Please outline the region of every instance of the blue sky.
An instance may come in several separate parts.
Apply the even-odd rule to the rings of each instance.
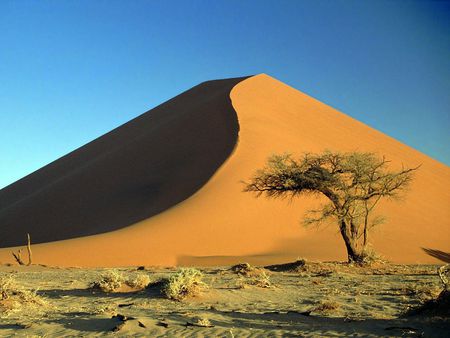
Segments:
[[[203,1],[92,1],[14,1],[2,0],[0,6],[0,187],[7,185],[204,80],[266,73],[449,165],[450,161],[450,97],[450,3],[417,1],[282,1],[245,0]]]

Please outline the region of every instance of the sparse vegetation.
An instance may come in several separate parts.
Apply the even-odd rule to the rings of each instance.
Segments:
[[[100,279],[91,283],[90,287],[94,289],[98,289],[104,292],[116,292],[122,289],[123,286],[127,286],[133,289],[140,290],[146,288],[150,283],[150,277],[145,274],[138,274],[133,277],[128,278],[122,273],[116,270],[109,270],[102,274],[101,273]]]
[[[231,267],[231,271],[232,271],[240,276],[235,287],[240,288],[245,288],[249,285],[251,285],[263,288],[267,288],[272,287],[272,284],[269,276],[264,269],[254,267],[247,263],[241,263]]]
[[[250,275],[239,274],[224,268],[205,268],[200,282],[212,289],[208,296],[185,303],[170,301],[161,296],[161,289],[168,286],[169,277],[179,276],[181,271],[164,268],[148,268],[144,273],[133,268],[113,270],[117,278],[105,278],[110,282],[120,280],[123,285],[113,295],[86,289],[86,284],[111,271],[100,269],[59,268],[35,266],[31,269],[2,266],[0,270],[1,281],[0,312],[0,336],[28,335],[33,336],[49,335],[54,336],[88,336],[95,332],[107,334],[112,330],[120,335],[135,336],[161,335],[169,337],[183,335],[206,336],[230,336],[229,330],[232,319],[234,336],[267,336],[268,329],[278,336],[304,335],[321,336],[326,332],[337,329],[345,335],[356,333],[360,335],[383,335],[383,328],[394,327],[418,327],[428,336],[445,336],[449,321],[444,295],[438,296],[441,289],[440,279],[435,275],[437,266],[421,265],[401,265],[387,264],[376,267],[330,262],[308,262],[304,264],[295,262],[279,265],[280,269],[270,272],[260,267],[252,267]],[[416,309],[421,303],[420,315],[412,317],[407,316],[399,318],[407,308]],[[137,290],[129,285],[142,288],[150,278],[153,282],[143,293],[125,294]],[[18,291],[36,286],[41,285],[41,291],[19,295]],[[199,290],[195,287],[197,291],[176,293],[176,299],[181,300],[188,295],[197,295]],[[52,301],[43,308],[35,296]],[[275,287],[267,289],[266,275]],[[233,287],[239,279],[244,289]],[[13,278],[20,287],[10,285]],[[339,316],[339,320],[326,319]],[[178,281],[177,285],[190,283]]]
[[[19,265],[25,265],[30,266],[32,263],[32,258],[31,241],[30,236],[27,232],[27,246],[28,262],[26,265],[24,261],[23,260],[21,254],[22,254],[22,250],[20,249],[15,253],[16,252],[12,252],[12,254],[14,258]]]
[[[144,289],[149,285],[151,281],[150,277],[146,274],[145,274],[139,273],[141,274],[137,274],[134,278],[127,279],[126,284],[132,288],[139,289]]]
[[[104,292],[113,292],[119,289],[122,285],[125,280],[123,274],[116,270],[109,270],[104,273],[100,276],[100,280],[92,282],[91,284],[91,288],[96,289],[98,289]]]
[[[198,318],[195,323],[197,326],[202,327],[212,327],[212,325],[211,321],[207,318]]]
[[[237,274],[245,276],[251,275],[250,274],[256,269],[253,267],[248,263],[240,263],[231,267],[231,271],[232,271]]]
[[[169,278],[164,284],[162,289],[162,293],[168,298],[174,300],[180,301],[186,298],[198,295],[202,289],[206,288],[207,286],[203,281],[203,273],[197,269],[191,268],[184,268]]]
[[[305,226],[313,224],[320,225],[330,220],[336,223],[347,250],[348,261],[363,264],[368,260],[367,256],[368,236],[371,229],[384,221],[381,217],[373,216],[373,210],[381,199],[398,197],[400,193],[406,189],[412,180],[412,173],[419,168],[403,168],[397,171],[388,171],[389,161],[372,153],[353,152],[349,153],[335,153],[327,151],[321,154],[305,154],[299,159],[294,159],[290,154],[280,155],[275,155],[269,158],[266,166],[257,172],[245,188],[245,192],[254,192],[259,196],[264,193],[267,197],[295,197],[301,194],[320,194],[330,201],[318,209],[310,211],[304,220]]]
[[[335,301],[325,300],[326,301],[322,301],[312,310],[313,312],[326,313],[332,312],[340,308],[340,304]]]
[[[23,307],[36,305],[42,306],[47,304],[46,300],[37,294],[37,290],[30,290],[18,285],[12,275],[8,276],[0,276],[0,311],[6,312]]]

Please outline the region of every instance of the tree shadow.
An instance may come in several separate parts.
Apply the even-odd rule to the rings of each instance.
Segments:
[[[104,332],[111,331],[116,325],[120,323],[120,320],[113,318],[97,318],[93,317],[87,318],[76,318],[69,316],[65,318],[47,321],[47,323],[53,323],[61,325],[68,329],[79,331],[88,332]]]
[[[75,289],[42,289],[37,292],[38,294],[47,298],[54,299],[58,299],[66,297],[85,297],[108,298],[131,298],[135,299],[152,297],[150,298],[164,298],[160,291],[161,287],[159,284],[154,284],[142,290],[130,292],[105,292],[91,288]]]
[[[450,253],[444,252],[439,250],[427,248],[422,248],[423,251],[429,255],[433,257],[446,263],[450,263]]]

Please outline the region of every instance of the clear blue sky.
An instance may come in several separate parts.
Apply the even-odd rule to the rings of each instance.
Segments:
[[[267,73],[449,165],[450,127],[450,6],[449,2],[401,1],[282,1],[245,0],[201,1],[139,0],[121,1],[15,1],[1,0],[0,9],[0,188],[7,185],[202,81],[261,73]]]

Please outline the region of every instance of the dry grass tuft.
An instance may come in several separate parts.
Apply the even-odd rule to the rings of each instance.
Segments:
[[[244,289],[248,287],[249,286],[254,286],[262,288],[269,288],[273,287],[270,277],[264,270],[258,269],[257,270],[253,270],[251,274],[249,275],[242,275],[241,273],[240,277],[236,283],[236,288],[240,289]]]
[[[183,268],[178,272],[165,281],[162,289],[162,293],[169,299],[180,301],[188,297],[197,296],[201,290],[208,286],[202,281],[203,277],[203,273],[197,269],[191,268]]]
[[[240,263],[231,267],[231,271],[232,271],[237,274],[241,275],[246,276],[250,275],[256,268],[251,266],[249,263]]]
[[[196,322],[195,323],[197,326],[202,327],[212,327],[212,325],[211,321],[207,318],[198,318]]]
[[[315,312],[324,313],[329,313],[334,311],[340,308],[340,304],[335,301],[326,300],[321,302],[311,311]]]
[[[144,289],[149,286],[149,285],[151,281],[150,277],[146,274],[140,273],[138,274],[137,274],[135,278],[131,279],[131,278],[126,281],[125,283],[132,288],[137,289]]]
[[[125,278],[122,273],[116,270],[108,270],[100,276],[100,280],[92,282],[90,286],[90,287],[94,289],[98,289],[104,292],[114,292],[121,288],[125,280]]]
[[[100,276],[100,279],[91,283],[90,287],[94,289],[98,289],[104,292],[114,292],[121,291],[123,287],[128,287],[137,290],[141,290],[146,288],[150,283],[150,277],[147,275],[142,273],[138,274],[133,278],[127,278],[120,272],[116,270],[108,270]]]
[[[18,285],[12,276],[0,276],[0,308],[1,312],[8,312],[12,310],[18,310],[23,307],[32,306],[44,306],[48,304],[47,301],[37,294],[37,290],[30,290]]]

